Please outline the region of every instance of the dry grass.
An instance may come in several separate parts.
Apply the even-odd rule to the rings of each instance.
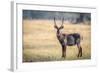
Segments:
[[[64,29],[61,31],[68,34],[68,33],[72,33],[76,32],[81,34],[80,35],[83,37],[83,41],[82,39],[81,43],[83,50],[83,56],[81,58],[77,58],[78,49],[77,46],[75,46],[67,47],[66,55],[67,55],[65,59],[61,58],[61,47],[58,40],[57,41],[56,33],[56,29],[54,29],[54,24],[52,20],[23,20],[23,44],[24,42],[23,47],[23,62],[32,62],[43,61],[47,61],[64,60],[73,60],[86,59],[90,59],[91,57],[91,37],[90,35],[91,31],[91,27],[90,25],[86,25],[81,23],[80,25],[78,24],[74,24],[74,25],[70,23],[66,22],[64,24]],[[57,21],[58,24],[61,24],[59,23],[61,22]]]

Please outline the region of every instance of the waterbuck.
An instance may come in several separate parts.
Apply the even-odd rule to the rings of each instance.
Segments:
[[[67,46],[72,46],[77,45],[78,50],[78,54],[77,57],[82,57],[82,48],[80,44],[81,40],[81,37],[79,33],[75,33],[67,34],[61,32],[60,30],[64,28],[63,24],[64,20],[64,18],[62,19],[62,23],[60,27],[59,28],[56,24],[55,17],[54,20],[54,28],[58,29],[57,30],[57,34],[56,32],[57,38],[59,41],[61,45],[62,49],[62,57],[64,57],[65,59],[66,55],[66,50]]]

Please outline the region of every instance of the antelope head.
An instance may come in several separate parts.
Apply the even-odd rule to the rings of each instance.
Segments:
[[[57,34],[59,34],[61,29],[65,28],[64,27],[63,25],[64,19],[63,17],[62,19],[62,23],[60,27],[59,28],[56,24],[55,16],[54,19],[54,28],[57,29]]]

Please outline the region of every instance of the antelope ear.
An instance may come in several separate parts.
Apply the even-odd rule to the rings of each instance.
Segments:
[[[58,29],[60,29],[64,28],[64,26],[62,26]]]
[[[58,29],[59,28],[55,25],[54,24],[54,28]]]

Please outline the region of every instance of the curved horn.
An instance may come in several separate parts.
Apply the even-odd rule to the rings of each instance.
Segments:
[[[64,22],[64,18],[62,18],[62,23],[59,29],[60,29],[64,28],[63,24]]]
[[[58,29],[57,24],[56,26],[55,16],[54,18],[54,27]]]
[[[64,21],[64,17],[62,18],[62,22],[61,27],[63,25]]]
[[[55,16],[54,18],[54,23],[56,26]]]

